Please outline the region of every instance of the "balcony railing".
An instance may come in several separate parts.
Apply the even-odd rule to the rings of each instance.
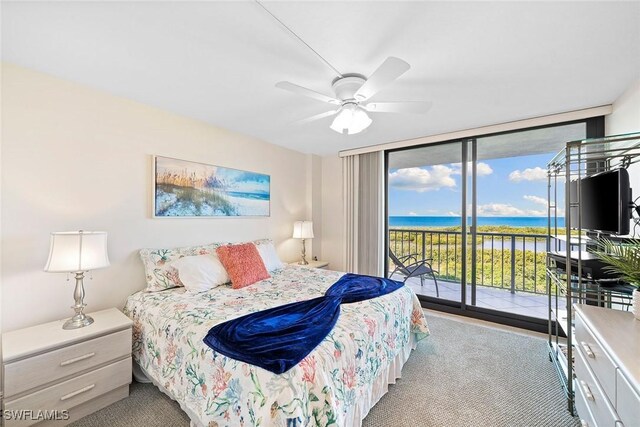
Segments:
[[[481,286],[508,289],[513,293],[517,291],[539,294],[546,294],[546,260],[547,236],[543,234],[522,234],[491,232],[478,232],[476,240],[476,267],[475,284]],[[439,272],[438,279],[461,282],[462,274],[462,235],[460,231],[389,229],[389,247],[397,256],[416,254],[423,258],[430,258],[434,269]],[[472,278],[471,265],[472,253],[471,234],[467,233],[467,283],[471,283]]]

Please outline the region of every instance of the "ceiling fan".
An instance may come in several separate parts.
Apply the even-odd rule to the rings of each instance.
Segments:
[[[276,87],[334,105],[335,109],[306,118],[296,123],[307,123],[327,117],[336,115],[330,127],[336,132],[348,135],[359,133],[368,127],[373,122],[367,113],[402,113],[425,114],[431,106],[432,102],[416,101],[394,102],[368,102],[369,99],[384,87],[398,78],[411,68],[407,62],[395,57],[388,57],[369,78],[359,74],[343,74],[333,80],[332,86],[335,96],[330,96],[284,81],[277,83]]]

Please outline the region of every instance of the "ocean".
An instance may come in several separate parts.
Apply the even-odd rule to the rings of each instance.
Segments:
[[[449,227],[460,226],[461,218],[453,216],[389,216],[389,227]],[[523,227],[547,227],[547,217],[478,217],[477,222],[478,226],[500,226]],[[558,221],[558,227],[564,227],[564,218],[559,216]],[[471,224],[471,218],[468,218],[468,224]]]
[[[270,194],[268,193],[257,193],[242,192],[226,191],[225,194],[238,198],[250,199],[261,200],[270,200]]]

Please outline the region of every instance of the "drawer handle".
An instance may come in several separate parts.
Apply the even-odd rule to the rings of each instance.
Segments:
[[[60,401],[64,401],[86,392],[94,388],[96,384],[92,384],[88,386],[87,386],[76,391],[70,393],[61,397]]]
[[[60,366],[67,366],[80,361],[88,359],[96,355],[94,354],[96,353],[88,353],[88,354],[64,361],[60,363]]]
[[[587,356],[590,358],[595,358],[595,355],[588,344],[585,342],[583,341],[580,343]]]
[[[595,401],[594,395],[592,393],[588,385],[585,381],[581,380],[580,383],[580,385],[584,394],[586,399],[591,401]]]

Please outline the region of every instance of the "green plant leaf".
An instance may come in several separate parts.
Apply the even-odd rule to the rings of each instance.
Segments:
[[[619,275],[621,279],[640,289],[640,240],[632,239],[623,243],[613,242],[611,239],[601,238],[598,243],[598,248],[594,253],[598,258],[608,265],[605,270],[614,274]]]

